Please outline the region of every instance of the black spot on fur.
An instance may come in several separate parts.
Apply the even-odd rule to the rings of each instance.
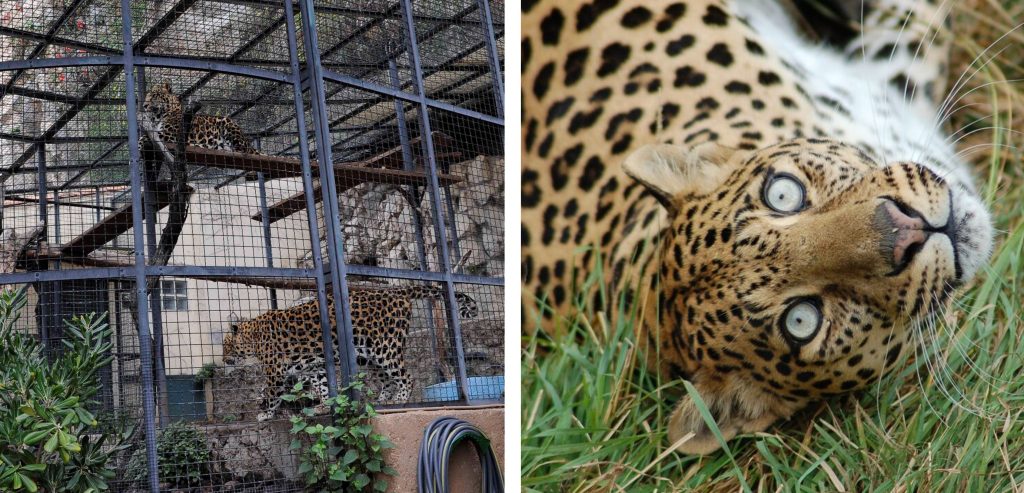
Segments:
[[[553,103],[549,108],[546,118],[546,124],[551,125],[556,120],[565,115],[571,107],[575,100],[571,95],[563,100]]]
[[[564,25],[565,18],[560,9],[554,8],[541,22],[542,43],[546,45],[557,45],[559,41],[562,29]]]
[[[533,93],[537,99],[542,99],[547,92],[550,86],[550,82],[555,70],[555,66],[553,62],[549,62],[543,66],[538,73],[533,85]]]
[[[771,71],[760,71],[758,75],[758,79],[759,83],[766,86],[775,85],[781,83],[780,77],[775,73]]]
[[[576,25],[577,31],[581,32],[590,28],[597,20],[600,16],[617,5],[619,0],[594,0],[593,2],[583,5],[578,11],[576,17]]]
[[[565,71],[564,84],[567,86],[572,86],[581,79],[584,72],[589,53],[589,48],[584,47],[573,51],[568,54],[564,66],[564,73]]]
[[[615,42],[605,47],[602,51],[602,63],[597,72],[597,76],[604,77],[613,73],[618,70],[623,63],[628,59],[631,50],[628,46]]]
[[[701,85],[705,82],[706,78],[705,74],[694,70],[692,66],[687,65],[676,70],[676,76],[673,84],[676,87],[688,86],[693,87],[697,87]]]
[[[705,14],[702,18],[702,21],[709,26],[723,26],[727,25],[729,15],[717,6],[711,4],[708,8]]]
[[[570,122],[569,130],[571,134],[576,134],[579,130],[588,128],[593,126],[603,111],[603,107],[600,106],[589,112],[579,112],[575,114]]]
[[[539,203],[541,194],[540,190],[536,185],[539,175],[535,171],[527,169],[522,172],[521,184],[522,188],[522,194],[521,203],[523,207],[531,208],[534,207]]]
[[[530,38],[524,38],[521,43],[522,60],[521,65],[521,73],[525,73],[527,67],[531,58],[532,52],[532,44]]]
[[[605,167],[602,161],[597,156],[593,156],[588,159],[583,172],[579,179],[578,185],[583,191],[590,191],[603,174]]]
[[[724,87],[728,92],[734,94],[751,94],[751,89],[750,85],[739,81],[731,81]]]
[[[707,59],[711,62],[726,67],[730,66],[733,62],[733,57],[727,46],[723,43],[716,43],[707,54]]]
[[[647,8],[641,7],[635,7],[626,13],[621,20],[622,25],[627,28],[635,28],[640,26],[649,21],[652,17],[652,13]]]
[[[746,48],[751,54],[758,55],[764,55],[764,50],[760,44],[755,41],[746,38]]]
[[[686,34],[676,40],[669,42],[666,48],[666,53],[671,56],[677,55],[694,44],[695,40],[694,35]]]

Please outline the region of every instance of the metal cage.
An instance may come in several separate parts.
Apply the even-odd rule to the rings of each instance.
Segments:
[[[115,491],[178,489],[174,477],[159,476],[158,436],[171,422],[186,421],[205,436],[213,457],[202,469],[206,486],[232,480],[234,491],[294,491],[295,457],[286,450],[289,408],[262,422],[261,396],[273,395],[265,369],[273,361],[293,361],[304,341],[315,341],[314,373],[323,374],[330,396],[364,370],[379,407],[480,404],[503,401],[503,27],[504,3],[498,0],[61,0],[4,0],[0,13],[0,249],[5,255],[0,278],[3,289],[25,289],[29,302],[20,324],[49,350],[60,351],[64,320],[81,313],[106,313],[113,330],[112,364],[104,370],[96,409],[107,419],[137,422],[141,432],[118,466],[127,468],[133,455],[145,465],[143,478],[119,477]],[[316,324],[316,332],[301,334],[284,321],[277,352],[228,365],[222,359],[222,340],[237,329],[258,337],[263,316],[295,321],[303,310],[336,324]],[[371,334],[382,334],[399,347],[400,357],[375,353]],[[159,105],[161,92],[179,102],[175,111]]]

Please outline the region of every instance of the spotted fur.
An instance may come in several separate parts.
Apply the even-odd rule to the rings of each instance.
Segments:
[[[523,2],[523,69],[522,266],[525,326],[538,318],[549,332],[574,315],[571,297],[600,258],[608,291],[593,289],[580,293],[594,310],[613,310],[620,295],[642,308],[639,340],[646,344],[649,365],[667,377],[689,379],[705,399],[725,437],[761,430],[819,398],[861,388],[883,375],[911,345],[912,328],[944,306],[954,288],[969,281],[989,256],[993,229],[967,169],[936,124],[938,98],[944,94],[949,38],[939,31],[946,13],[934,2],[867,1],[863,32],[846,46],[835,48],[808,42],[778,4],[760,0],[635,2],[595,0],[573,3],[541,0]],[[681,441],[683,452],[706,453],[719,447],[690,398],[682,398],[667,425],[671,442]],[[765,194],[769,182],[784,175],[802,186],[806,201],[796,212],[773,211]],[[800,341],[787,332],[786,312],[801,300],[817,308],[822,320],[812,337]]]
[[[188,145],[205,148],[231,151],[249,154],[258,154],[236,123],[228,117],[201,115],[194,116],[188,139]],[[172,92],[169,84],[165,82],[148,91],[142,109],[154,116],[158,125],[157,132],[164,144],[172,150],[178,141],[183,120],[183,110],[179,97]],[[141,144],[144,149],[149,137],[143,134]]]
[[[323,337],[318,299],[288,309],[268,311],[250,320],[231,325],[231,333],[225,335],[222,345],[224,364],[236,364],[248,357],[259,361],[267,379],[258,420],[262,421],[273,418],[282,394],[288,390],[288,382],[298,379],[308,381],[324,400],[327,396],[327,376],[324,368]],[[361,367],[379,371],[384,378],[384,388],[378,399],[382,402],[408,403],[411,393],[411,384],[405,360],[405,342],[409,332],[413,299],[442,299],[444,290],[434,287],[417,286],[398,288],[359,288],[350,291],[350,305],[357,364]],[[456,293],[459,316],[463,318],[476,318],[479,310],[476,300],[463,293]],[[329,297],[329,309],[333,341],[338,341],[333,298]],[[336,346],[333,359],[340,361]]]

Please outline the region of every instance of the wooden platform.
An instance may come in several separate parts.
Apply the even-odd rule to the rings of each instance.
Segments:
[[[61,255],[67,258],[86,257],[91,253],[131,229],[133,222],[133,206],[129,204],[115,211],[72,240],[60,247]],[[159,182],[155,188],[155,195],[156,199],[155,210],[159,211],[170,205],[171,195],[171,185]]]
[[[362,183],[380,183],[384,184],[425,186],[429,184],[427,174],[422,171],[411,171],[355,167],[336,165],[336,186],[339,193]],[[306,208],[306,201],[305,192],[299,192],[268,206],[268,222],[273,223]],[[438,174],[438,181],[441,186],[450,185],[464,180],[460,177],[448,174]],[[322,201],[322,192],[318,182],[314,187],[314,204]],[[261,221],[263,213],[259,212],[251,216],[252,220]]]

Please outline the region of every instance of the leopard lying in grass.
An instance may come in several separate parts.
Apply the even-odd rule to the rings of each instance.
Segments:
[[[993,229],[968,169],[941,131],[949,40],[934,28],[946,15],[934,2],[867,1],[861,31],[840,50],[808,41],[779,3],[756,0],[627,2],[597,0],[575,4],[542,0],[524,3],[523,68],[522,268],[525,324],[539,319],[544,330],[555,330],[561,317],[573,317],[573,293],[598,257],[613,295],[595,291],[582,293],[595,311],[620,293],[642,309],[639,340],[647,345],[649,365],[668,378],[689,380],[702,397],[727,441],[738,433],[760,431],[818,399],[865,387],[888,371],[913,342],[914,326],[930,319],[948,302],[954,289],[970,281],[991,255]],[[683,397],[667,423],[669,440],[685,453],[708,453],[721,447],[691,398]]]

